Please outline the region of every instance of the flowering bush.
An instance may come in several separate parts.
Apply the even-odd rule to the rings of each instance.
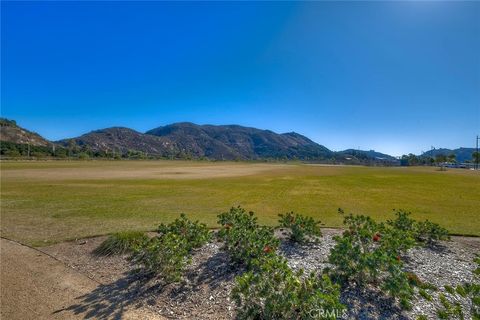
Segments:
[[[340,302],[339,286],[332,283],[328,275],[318,276],[313,273],[305,277],[302,270],[295,272],[289,268],[285,259],[277,255],[272,255],[259,262],[254,269],[236,278],[236,284],[232,291],[232,296],[238,307],[237,318],[242,319],[335,319],[342,316],[345,311],[345,307]]]
[[[233,208],[228,212],[223,213],[218,216],[221,227],[218,233],[218,238],[224,242],[224,248],[229,254],[233,261],[239,263],[244,264],[250,267],[253,260],[272,254],[275,252],[279,245],[279,240],[274,237],[274,232],[273,228],[257,225],[257,219],[252,211],[248,213],[240,207]]]
[[[402,307],[409,308],[409,301],[413,295],[414,291],[407,275],[402,269],[403,265],[400,255],[402,251],[410,246],[411,242],[403,238],[401,232],[378,223],[368,216],[350,214],[344,218],[345,231],[342,236],[335,236],[336,246],[330,251],[329,262],[333,265],[333,269],[327,271],[338,281],[345,286],[352,282],[362,286],[369,284],[377,285],[384,291],[394,297],[399,298]]]
[[[320,227],[321,221],[316,221],[312,218],[290,212],[288,213],[279,215],[280,219],[279,218],[280,227],[287,228],[290,230],[290,239],[295,242],[303,243],[309,240],[317,241],[322,235]]]

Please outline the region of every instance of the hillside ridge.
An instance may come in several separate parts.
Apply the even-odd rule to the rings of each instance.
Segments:
[[[76,137],[54,141],[50,141],[36,133],[20,127],[15,121],[0,117],[0,138],[3,148],[12,148],[16,145],[22,145],[25,150],[27,145],[36,146],[38,152],[51,149],[54,155],[56,150],[65,156],[77,153],[83,153],[102,157],[112,155],[144,158],[149,157],[224,160],[251,160],[274,159],[317,161],[322,160],[337,162],[362,163],[368,162],[393,163],[398,163],[398,158],[372,150],[363,150],[349,149],[335,152],[294,131],[282,133],[277,133],[269,130],[232,124],[224,125],[200,125],[190,122],[179,122],[157,127],[145,132],[141,132],[127,127],[117,126],[95,130]],[[433,149],[422,154],[418,157],[434,157],[439,154],[455,154],[457,162],[463,162],[471,159],[471,155],[475,148],[461,148],[453,149]]]

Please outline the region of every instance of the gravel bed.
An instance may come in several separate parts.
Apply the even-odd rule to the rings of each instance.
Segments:
[[[68,242],[42,248],[41,250],[64,262],[68,265],[100,283],[99,288],[86,297],[80,297],[77,307],[87,315],[90,310],[106,316],[116,308],[133,305],[140,308],[147,308],[167,318],[174,319],[232,319],[235,315],[235,306],[229,297],[235,277],[245,271],[231,265],[227,254],[221,250],[221,243],[214,241],[195,251],[182,283],[165,285],[154,279],[145,279],[131,272],[132,268],[126,257],[98,257],[91,253],[106,237],[100,237],[72,242]],[[476,253],[480,252],[480,238],[453,237],[452,241],[441,243],[438,247],[413,248],[402,258],[405,262],[407,271],[413,272],[423,281],[434,285],[440,289],[438,292],[430,292],[433,298],[431,303],[417,294],[411,311],[401,310],[398,304],[374,288],[361,288],[351,287],[343,289],[341,300],[347,307],[346,319],[415,319],[420,315],[424,315],[431,319],[437,319],[435,311],[440,305],[438,296],[444,285],[454,285],[473,281],[472,271],[475,267],[473,260]],[[279,253],[288,259],[289,266],[297,270],[302,268],[306,271],[320,272],[329,265],[327,261],[330,249],[335,245],[333,236],[341,232],[337,230],[325,229],[320,242],[307,245],[301,245],[290,242],[283,235]],[[465,310],[469,308],[469,301],[461,300]]]

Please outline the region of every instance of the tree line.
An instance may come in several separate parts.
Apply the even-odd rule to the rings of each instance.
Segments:
[[[401,165],[406,166],[431,165],[431,166],[436,165],[441,165],[447,163],[454,164],[458,164],[455,153],[451,153],[447,155],[441,153],[434,156],[435,157],[429,156],[418,156],[411,153],[410,154],[401,156]],[[476,163],[480,161],[480,152],[473,152],[470,160],[464,161],[467,163]]]

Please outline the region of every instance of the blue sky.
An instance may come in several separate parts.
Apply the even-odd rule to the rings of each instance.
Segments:
[[[91,130],[112,126],[126,126],[141,131],[174,122],[189,121],[201,124],[240,124],[281,132],[296,131],[333,150],[352,148],[373,149],[395,155],[426,150],[431,146],[448,147],[473,146],[475,134],[480,133],[480,2],[173,2],[8,2],[2,1],[1,41],[1,114],[52,140],[76,136]]]

